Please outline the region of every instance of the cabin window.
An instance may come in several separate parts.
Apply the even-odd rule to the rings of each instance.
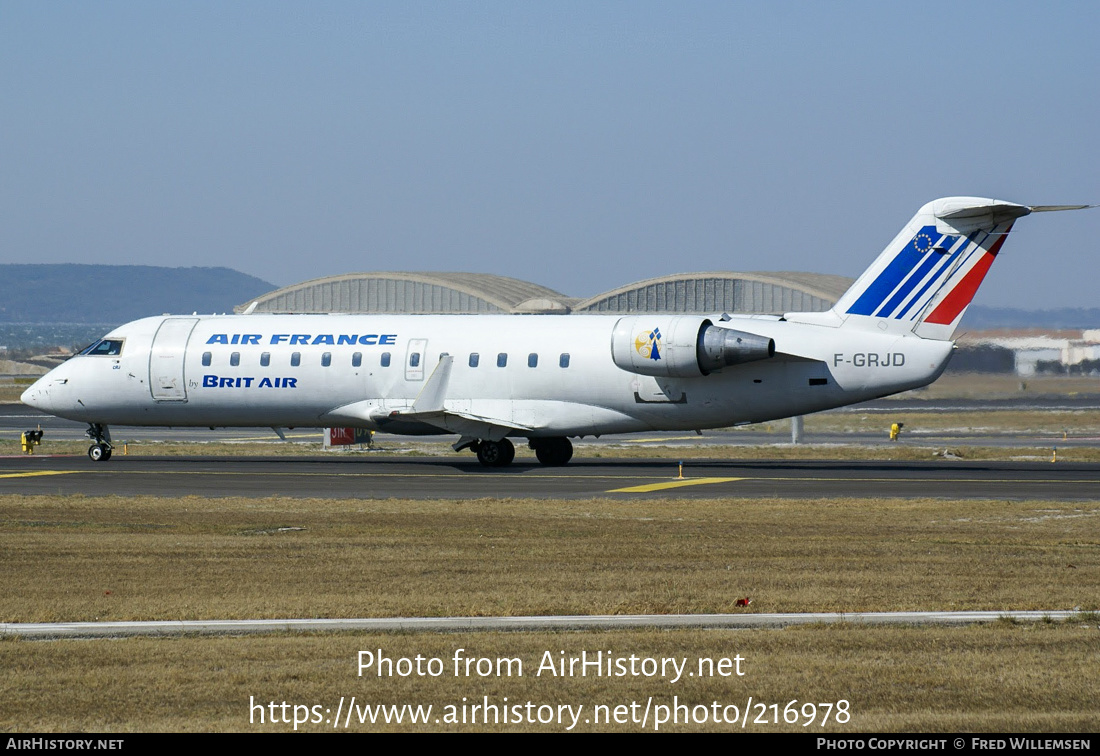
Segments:
[[[296,367],[300,366],[301,358],[301,352],[293,352],[291,355],[291,366]]]
[[[381,367],[389,367],[391,363],[391,353],[387,352],[382,353],[380,363]]]
[[[570,364],[570,353],[562,353],[559,358],[559,366],[562,368],[568,368]]]
[[[528,357],[528,367],[533,368],[537,367],[538,361],[538,357],[537,353],[530,353]]]
[[[472,369],[478,367],[479,363],[479,353],[471,353],[469,356],[469,365]]]
[[[260,365],[267,368],[270,364],[270,352],[262,352],[260,358]]]
[[[355,352],[352,356],[352,366],[356,368],[361,367],[362,363],[362,352]]]
[[[331,352],[324,352],[321,357],[321,363],[322,367],[329,367],[331,364]]]
[[[211,366],[212,360],[212,353],[208,351],[202,354],[202,366],[207,367]]]
[[[501,368],[506,367],[508,357],[507,353],[499,353],[497,357],[497,366]]]
[[[419,367],[420,363],[420,358],[421,356],[419,352],[415,352],[410,354],[409,361],[409,366],[414,368]]]
[[[230,365],[235,367],[240,365],[240,352],[232,352],[230,359]]]

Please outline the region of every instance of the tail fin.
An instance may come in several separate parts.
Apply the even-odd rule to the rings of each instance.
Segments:
[[[911,331],[919,337],[949,341],[1016,219],[1032,212],[1030,207],[997,200],[971,197],[951,197],[936,200],[925,205],[847,292],[838,301],[830,314],[844,326],[899,334]]]

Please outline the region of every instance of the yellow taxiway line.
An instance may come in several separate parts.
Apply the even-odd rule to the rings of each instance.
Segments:
[[[40,471],[16,473],[0,473],[0,478],[15,478],[41,476],[55,475],[74,474],[84,472],[79,470],[70,470],[66,471],[56,470],[40,470]]]
[[[679,479],[610,490],[609,492],[634,493],[649,492],[687,486],[721,483],[739,481],[745,479],[737,477],[710,477],[706,478]]]

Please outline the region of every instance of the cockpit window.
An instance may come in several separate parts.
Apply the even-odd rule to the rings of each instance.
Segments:
[[[120,355],[123,345],[123,340],[113,340],[105,339],[97,342],[83,350],[82,354],[86,355],[109,356],[115,356]]]

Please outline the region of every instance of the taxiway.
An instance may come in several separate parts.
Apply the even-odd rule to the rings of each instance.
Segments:
[[[689,460],[680,479],[678,465],[667,460],[578,458],[563,468],[545,467],[532,461],[518,461],[503,471],[483,468],[472,455],[403,458],[359,456],[253,457],[145,457],[116,455],[109,463],[93,463],[84,456],[33,456],[0,458],[0,493],[51,494],[239,497],[473,499],[491,497],[561,498],[621,497],[868,498],[909,497],[1100,500],[1100,463],[979,462],[949,461],[921,462],[779,461],[704,459]]]

